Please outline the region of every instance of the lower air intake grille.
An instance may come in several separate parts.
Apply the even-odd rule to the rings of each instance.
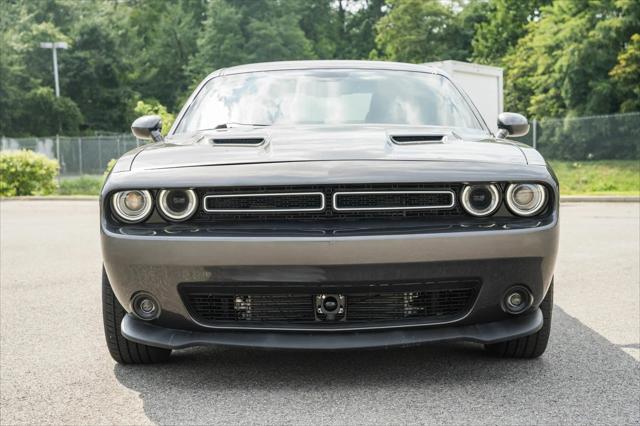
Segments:
[[[365,288],[355,287],[307,290],[299,286],[270,288],[273,293],[265,293],[264,287],[254,289],[222,287],[211,285],[183,285],[180,289],[185,304],[195,319],[202,323],[212,325],[286,325],[291,324],[327,326],[327,325],[379,323],[389,322],[434,321],[449,320],[462,317],[470,310],[476,296],[479,285],[474,280],[448,283],[414,283],[397,285],[370,285]],[[323,294],[332,294],[344,296],[346,314],[333,321],[327,321],[324,316],[317,315],[317,296]]]

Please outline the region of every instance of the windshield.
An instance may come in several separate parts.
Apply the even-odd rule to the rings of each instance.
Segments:
[[[234,125],[304,125],[383,124],[440,126],[484,130],[468,103],[448,79],[440,75],[417,72],[380,70],[340,69],[319,70],[315,69],[246,73],[216,77],[207,82],[197,95],[177,126],[176,133],[190,132]]]

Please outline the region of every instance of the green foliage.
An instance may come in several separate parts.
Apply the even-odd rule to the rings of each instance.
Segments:
[[[108,18],[96,17],[92,19],[85,19],[77,24],[73,49],[60,53],[61,69],[61,92],[74,99],[81,108],[85,117],[84,126],[93,129],[100,128],[114,130],[124,130],[123,125],[127,118],[127,108],[133,95],[127,79],[129,64],[120,57],[126,54],[121,46],[125,45],[118,34],[109,30],[115,17],[109,16]]]
[[[36,136],[44,136],[62,133],[72,134],[78,131],[79,127],[83,120],[83,116],[75,102],[66,97],[62,97],[56,98],[53,89],[46,87],[39,87],[34,89],[25,95],[21,104],[21,108],[17,111],[14,124],[16,132],[20,134],[32,134]]]
[[[620,52],[618,56],[618,62],[609,74],[617,85],[618,92],[621,97],[626,98],[622,103],[620,107],[621,111],[625,112],[630,111],[640,111],[640,34],[637,33],[632,35],[625,49]]]
[[[376,25],[381,18],[386,14],[388,8],[384,0],[369,0],[364,2],[364,6],[352,13],[347,13],[342,6],[342,2],[339,2],[338,15],[338,48],[335,57],[339,59],[366,59],[373,55],[378,55],[375,37],[376,35]]]
[[[60,186],[57,192],[58,195],[99,195],[105,180],[115,165],[117,161],[116,159],[111,159],[102,175],[84,175],[77,177],[65,177],[60,180]]]
[[[198,39],[198,51],[189,65],[189,69],[196,82],[215,69],[245,63],[295,59],[311,59],[315,57],[311,43],[306,37],[299,25],[299,17],[294,14],[291,9],[277,2],[251,2],[224,0],[212,0],[207,11],[207,16]]]
[[[337,54],[343,47],[339,37],[341,30],[344,25],[343,18],[340,14],[333,6],[333,0],[316,0],[311,2],[304,2],[296,1],[290,2],[292,15],[299,17],[299,25],[304,34],[304,36],[311,44],[311,48],[313,51],[313,56],[319,59],[328,59],[335,58]],[[340,7],[341,3],[337,5]]]
[[[481,63],[502,66],[503,58],[515,45],[520,38],[526,34],[527,28],[527,23],[536,21],[540,19],[540,7],[549,4],[552,0],[494,0],[484,4],[483,14],[489,19],[483,22],[478,23],[472,42],[473,50],[472,61]]]
[[[111,159],[108,163],[106,168],[103,174],[103,180],[106,179],[109,174],[115,165],[117,161],[117,159]]]
[[[180,0],[83,0],[56,0],[22,1],[3,1],[0,22],[0,134],[11,136],[50,135],[60,132],[70,135],[97,131],[126,132],[131,124],[132,107],[141,99],[171,114],[178,111],[198,81],[217,68],[252,62],[303,59],[386,59],[420,63],[445,59],[471,60],[505,67],[505,107],[540,118],[598,114],[640,110],[640,2],[636,0]],[[39,48],[40,42],[65,41],[71,48],[58,51],[61,97],[54,99],[51,50]]]
[[[558,1],[541,9],[542,19],[527,24],[527,34],[519,40],[516,47],[505,58],[506,72],[505,103],[508,109],[525,112],[536,117],[574,116],[611,113],[619,111],[624,99],[619,98],[609,73],[617,63],[618,55],[632,34],[640,29],[640,6],[637,2],[606,0],[593,1]]]
[[[158,101],[152,100],[147,102],[143,101],[138,101],[134,109],[135,116],[152,115],[157,115],[161,117],[162,121],[162,126],[161,133],[166,136],[172,125],[175,120],[175,116],[167,111],[166,107],[161,104]]]
[[[388,4],[390,8],[389,13],[380,19],[376,25],[377,34],[376,41],[379,50],[383,52],[382,57],[397,61],[412,62],[423,62],[450,59],[464,60],[470,53],[468,46],[461,43],[459,35],[461,30],[452,8],[437,0],[389,0]]]
[[[132,85],[142,98],[152,98],[167,106],[170,111],[177,111],[181,107],[180,103],[189,91],[191,83],[186,66],[191,58],[197,51],[197,40],[201,25],[201,21],[206,11],[206,2],[195,0],[178,0],[174,1],[158,0],[147,0],[138,2],[137,7],[131,7],[128,23],[130,36],[127,42],[131,62],[128,77]]]
[[[59,169],[59,163],[55,160],[51,160],[43,155],[24,150],[25,151],[8,151],[0,152],[0,196],[9,196],[42,195],[52,194],[56,189],[57,185],[56,179]]]
[[[586,162],[552,161],[551,164],[559,180],[561,195],[574,195],[578,194],[597,195],[615,194],[624,195],[640,195],[640,162],[636,161],[598,161]]]
[[[74,177],[62,178],[60,181],[60,185],[57,194],[62,195],[99,195],[103,184],[103,178],[100,176],[84,175],[79,177]]]

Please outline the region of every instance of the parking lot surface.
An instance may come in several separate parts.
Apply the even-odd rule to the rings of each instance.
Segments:
[[[640,420],[640,207],[639,203],[573,203],[561,205],[561,246],[556,278],[554,318],[550,346],[544,356],[535,360],[501,360],[486,355],[478,344],[452,344],[403,349],[337,352],[309,352],[200,348],[175,352],[170,363],[156,366],[119,366],[110,359],[103,338],[100,298],[100,255],[97,202],[85,201],[3,201],[0,210],[0,424],[35,424],[262,423],[381,424],[396,423],[465,424],[543,424],[574,423],[639,424]]]

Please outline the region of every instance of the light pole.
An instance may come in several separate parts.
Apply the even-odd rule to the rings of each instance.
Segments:
[[[55,93],[56,97],[60,97],[59,81],[58,72],[57,53],[57,49],[67,49],[69,45],[65,42],[44,42],[39,44],[41,48],[45,48],[52,49],[53,61],[53,66],[55,86]]]
[[[65,42],[42,42],[39,47],[43,48],[52,49],[53,63],[53,67],[55,87],[55,95],[58,99],[60,95],[59,80],[58,72],[57,53],[57,49],[67,49],[69,45]],[[60,146],[59,133],[61,125],[58,119],[59,128],[56,137],[56,157],[59,162],[63,166],[60,155]]]

